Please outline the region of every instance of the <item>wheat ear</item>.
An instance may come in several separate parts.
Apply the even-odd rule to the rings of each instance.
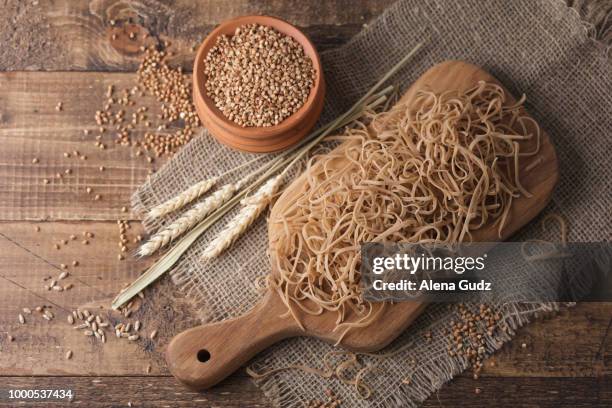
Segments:
[[[175,211],[183,207],[201,196],[212,188],[218,182],[218,176],[198,182],[176,196],[151,209],[147,215],[147,218],[153,219],[158,218]]]
[[[228,248],[239,238],[267,207],[278,190],[282,182],[282,175],[278,175],[273,177],[260,187],[255,194],[242,200],[243,206],[236,216],[229,222],[214,240],[209,243],[202,256],[203,260],[215,258]]]
[[[191,209],[186,212],[180,217],[162,230],[155,234],[144,244],[139,248],[138,253],[141,256],[147,256],[152,254],[172,241],[187,231],[230,199],[242,185],[242,181],[237,183],[228,183],[213,193],[202,202],[196,205]]]

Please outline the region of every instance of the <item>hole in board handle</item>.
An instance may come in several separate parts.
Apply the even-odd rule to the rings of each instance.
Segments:
[[[208,361],[209,360],[211,356],[209,351],[205,349],[202,349],[197,352],[197,357],[198,361],[203,363]]]

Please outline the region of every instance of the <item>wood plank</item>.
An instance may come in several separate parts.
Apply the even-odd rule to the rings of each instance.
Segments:
[[[476,380],[464,377],[459,377],[446,384],[435,394],[425,401],[423,408],[434,408],[464,406],[474,408],[507,407],[518,408],[549,408],[609,407],[612,403],[612,382],[609,377],[597,379],[593,378],[542,378],[538,377],[520,378],[483,378]],[[476,387],[480,389],[480,394],[475,392]]]
[[[117,318],[107,308],[111,298],[125,282],[132,280],[144,266],[141,262],[116,260],[117,226],[111,222],[2,222],[0,228],[0,374],[12,376],[19,375],[56,376],[27,378],[2,377],[3,387],[72,388],[77,391],[77,401],[87,402],[90,406],[128,403],[122,399],[127,395],[137,395],[142,405],[192,406],[194,400],[225,406],[266,406],[267,402],[241,371],[206,394],[191,393],[172,378],[163,378],[168,374],[160,354],[171,336],[197,323],[187,303],[167,280],[147,291],[145,301],[139,307],[131,321],[138,319],[144,322],[145,332],[154,327],[161,331],[157,341],[136,345],[110,337],[105,345],[94,342],[71,329],[65,320],[66,311],[78,307],[86,307],[93,311],[102,306],[101,315]],[[443,406],[452,406],[459,396],[474,406],[489,406],[494,400],[501,406],[509,404],[513,396],[520,395],[526,406],[552,406],[568,399],[578,407],[610,401],[600,382],[609,381],[612,338],[606,331],[612,314],[612,304],[588,303],[565,311],[555,318],[534,323],[521,330],[515,340],[507,345],[488,362],[479,380],[474,381],[467,372],[427,401],[426,406],[442,402]],[[59,264],[71,262],[74,257],[82,263],[76,268],[69,267],[76,288],[64,293],[47,292],[42,286],[42,276],[56,276],[60,271]],[[50,322],[28,315],[26,325],[19,325],[17,315],[22,307],[33,307],[42,303],[52,305],[57,318]],[[90,245],[84,246],[78,241],[70,242],[59,250],[54,249],[53,243],[72,234],[79,235],[83,230],[94,232]],[[65,376],[113,376],[129,374],[137,377],[74,378]],[[75,351],[72,360],[64,360],[64,352],[69,349]],[[131,236],[139,233],[138,223],[132,223]],[[153,367],[150,376],[143,377],[149,364]],[[478,385],[483,391],[480,396],[472,392]],[[7,332],[17,339],[7,343]],[[35,232],[35,225],[40,226],[41,232]]]
[[[11,402],[6,397],[8,389],[69,389],[73,390],[75,397],[71,403],[55,401],[36,401],[36,407],[83,406],[90,408],[127,407],[130,401],[134,407],[192,407],[196,406],[236,408],[249,407],[256,408],[271,407],[270,403],[249,379],[243,374],[237,374],[211,392],[201,393],[191,391],[181,386],[171,377],[148,376],[144,377],[0,377],[0,407],[13,407],[18,405],[15,401]],[[25,405],[34,406],[31,401]]]
[[[612,334],[610,326],[612,322],[612,303],[579,303],[576,307],[566,308],[555,314],[541,318],[519,330],[515,338],[486,362],[481,376],[526,377],[558,377],[610,376],[612,372]]]
[[[115,144],[116,136],[111,130],[101,133],[94,119],[95,112],[106,102],[105,92],[109,85],[114,85],[118,91],[135,86],[135,74],[113,73],[62,73],[0,73],[0,142],[2,149],[0,156],[0,220],[107,220],[127,217],[120,208],[129,207],[131,193],[146,179],[149,171],[162,165],[165,160],[155,158],[151,164],[147,160],[148,154],[137,155],[137,149]],[[157,129],[156,115],[159,111],[158,103],[151,97],[137,97],[138,106],[126,109],[126,118],[130,118],[133,109],[144,105],[150,109],[151,128]],[[104,151],[95,145],[97,135],[102,135],[102,141],[107,147]],[[134,133],[136,139],[143,136],[144,129],[139,127]],[[72,152],[87,156],[87,161],[76,158]],[[55,109],[58,102],[64,103],[61,112]],[[94,201],[95,194],[101,195],[100,201]],[[89,195],[85,189],[89,187],[93,189]],[[64,153],[71,153],[71,158],[64,157]],[[65,175],[66,169],[70,169],[71,175]],[[56,178],[56,173],[61,173],[62,179]],[[85,129],[90,131],[89,135],[84,134]],[[35,164],[31,161],[35,158],[39,161]]]
[[[232,17],[249,14],[265,14],[279,16],[299,26],[310,36],[321,51],[342,45],[361,30],[363,25],[377,16],[396,0],[331,0],[323,2],[305,2],[298,0],[251,1],[247,0],[206,0],[194,3],[188,0],[178,0],[171,2],[101,0],[89,2],[76,2],[68,0],[49,2],[25,2],[18,0],[8,0],[0,11],[0,23],[9,29],[0,31],[0,70],[134,70],[138,63],[137,50],[141,40],[131,41],[125,36],[124,26],[132,27],[140,33],[148,33],[152,36],[171,40],[177,48],[176,60],[186,68],[191,68],[194,54],[191,50],[217,23]],[[583,19],[594,25],[597,39],[612,42],[612,21],[606,17],[612,8],[612,3],[603,1],[566,0],[569,6],[574,7]],[[113,33],[119,35],[117,40],[110,40]],[[109,25],[113,18],[117,22],[115,26]]]
[[[218,386],[207,392],[195,392],[178,385],[173,378],[152,376],[144,377],[1,377],[0,394],[0,407],[14,407],[16,403],[7,401],[5,396],[8,389],[72,389],[76,396],[72,404],[85,405],[89,407],[127,406],[129,401],[136,407],[148,406],[163,407],[222,406],[227,408],[238,407],[268,407],[273,406],[245,375],[238,372]],[[426,400],[422,406],[428,408],[467,406],[477,408],[503,407],[524,408],[555,408],[608,407],[612,405],[612,381],[608,378],[597,379],[593,378],[485,378],[477,380],[463,377],[459,377],[442,387],[440,391]],[[36,407],[50,407],[59,406],[57,401],[38,401]],[[321,400],[325,399],[323,390],[321,390]],[[479,394],[474,393],[477,387],[481,390]]]
[[[345,42],[362,29],[363,24],[379,14],[396,0],[334,0],[322,2],[307,2],[296,0],[248,1],[207,0],[196,2],[185,0],[177,0],[167,3],[148,1],[127,1],[105,0],[86,2],[63,0],[51,2],[25,2],[18,0],[9,0],[0,11],[0,21],[6,29],[0,31],[0,70],[134,70],[138,64],[138,48],[143,42],[144,33],[156,38],[168,39],[173,43],[177,53],[176,60],[188,68],[192,66],[194,54],[190,47],[200,42],[211,29],[221,21],[241,15],[260,14],[279,16],[304,29],[320,50],[335,47]],[[138,33],[138,37],[131,41],[126,33],[126,27]],[[118,36],[112,41],[113,33]]]
[[[167,372],[159,353],[172,335],[196,323],[188,303],[170,282],[166,281],[145,292],[145,301],[136,300],[131,318],[125,318],[119,313],[110,310],[110,302],[125,284],[134,280],[151,261],[136,260],[131,258],[121,261],[116,258],[119,252],[117,224],[110,222],[96,222],[12,223],[2,222],[0,226],[0,373],[14,375],[96,375],[143,374],[147,365],[152,364],[152,372],[157,374]],[[115,338],[113,328],[107,329],[107,344],[84,336],[82,331],[73,330],[67,321],[67,315],[76,308],[85,309],[98,314],[113,325],[120,322],[142,321],[142,339],[138,344]],[[47,277],[57,278],[62,271],[61,263],[68,265],[69,276],[61,284],[73,283],[74,287],[68,291],[58,292],[44,288],[50,282],[42,280]],[[55,315],[55,319],[47,321],[37,313],[25,314],[26,324],[19,324],[18,317],[24,307],[32,309],[46,304]],[[94,232],[88,246],[81,243],[83,231]],[[135,222],[127,235],[131,238],[142,232]],[[56,250],[53,245],[64,238],[69,243]],[[158,331],[158,336],[153,342],[147,337],[153,329]],[[67,349],[75,354],[69,361],[64,358]],[[78,236],[78,240],[70,241],[70,234]],[[78,260],[79,266],[72,266],[72,260]],[[35,225],[40,227],[40,233],[34,230]],[[129,249],[135,248],[135,244],[129,243]],[[8,334],[15,340],[9,341]]]
[[[65,319],[68,312],[76,308],[98,310],[111,320],[119,320],[118,314],[110,311],[110,302],[124,284],[133,281],[149,262],[131,259],[118,261],[118,230],[115,222],[1,222],[0,227],[0,348],[0,373],[14,375],[102,375],[141,374],[148,363],[152,365],[155,373],[168,373],[160,353],[172,336],[199,323],[187,298],[166,279],[145,292],[146,297],[129,321],[142,320],[145,333],[157,328],[159,334],[157,341],[135,347],[110,337],[108,343],[101,347],[70,328]],[[526,376],[598,376],[611,374],[612,336],[608,331],[612,310],[612,303],[584,303],[560,313],[557,317],[536,322],[520,330],[516,338],[493,357],[494,367],[488,361],[481,376],[521,377]],[[60,263],[67,264],[71,275],[64,283],[74,283],[74,289],[61,293],[45,290],[45,277],[57,277],[61,271]],[[17,317],[23,307],[33,308],[40,304],[52,305],[57,318],[49,323],[38,316],[26,316],[27,325],[20,325]],[[81,243],[83,230],[95,233],[88,246]],[[129,234],[130,238],[142,232],[137,222],[133,222]],[[76,353],[71,361],[63,360],[64,352],[70,348]],[[95,367],[80,363],[92,358],[99,362]],[[65,238],[69,243],[55,250],[54,244]],[[12,343],[7,342],[8,333],[17,339]],[[131,359],[122,359],[127,349],[131,355]],[[77,241],[70,241],[70,234],[78,235]],[[74,259],[79,261],[77,268],[70,265]],[[137,247],[130,242],[130,249]]]

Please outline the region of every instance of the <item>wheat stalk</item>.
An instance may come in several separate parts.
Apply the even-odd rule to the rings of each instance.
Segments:
[[[394,89],[390,86],[379,92],[383,84],[399,71],[414,54],[422,47],[423,43],[419,43],[375,84],[347,111],[334,120],[313,132],[300,143],[287,151],[279,157],[279,161],[275,162],[263,175],[250,185],[248,189],[255,188],[281,169],[285,169],[295,164],[317,144],[335,130],[347,125],[362,115],[364,110],[375,108],[386,101],[386,96]],[[116,310],[170,269],[198,238],[202,234],[229,212],[246,195],[246,191],[239,191],[231,199],[200,222],[183,237],[165,254],[154,264],[115,298],[112,303],[112,308]]]
[[[237,191],[243,187],[254,177],[278,163],[278,158],[268,162],[254,172],[248,174],[239,181],[235,183],[228,183],[215,192],[203,202],[196,205],[172,223],[154,235],[143,245],[139,248],[138,253],[141,256],[147,256],[152,254],[186,232],[220,207],[233,197]],[[239,166],[231,171],[234,171],[244,166]],[[217,180],[222,176],[217,176]]]
[[[147,215],[147,218],[153,219],[158,218],[175,211],[183,207],[201,196],[212,188],[218,182],[218,177],[214,177],[209,179],[203,180],[190,187],[176,196],[151,209]]]
[[[141,256],[147,256],[152,254],[172,241],[187,231],[231,198],[240,187],[241,183],[228,183],[213,193],[202,202],[196,205],[191,209],[186,212],[180,217],[165,228],[152,236],[148,241],[139,248],[138,253]]]
[[[209,243],[202,256],[202,259],[211,259],[216,257],[228,248],[239,238],[267,207],[278,190],[282,182],[282,175],[277,175],[268,180],[254,195],[246,198],[240,202],[243,206],[236,216],[229,222],[214,240]]]

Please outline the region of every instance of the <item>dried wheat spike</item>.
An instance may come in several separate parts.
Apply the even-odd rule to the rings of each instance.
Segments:
[[[138,253],[141,256],[147,256],[152,254],[172,241],[190,229],[230,199],[235,193],[240,184],[238,183],[229,183],[213,193],[202,202],[196,205],[179,218],[165,228],[154,235],[144,244],[139,248]]]
[[[151,209],[146,217],[152,219],[158,218],[175,211],[183,207],[201,196],[210,190],[215,185],[218,180],[217,176],[213,178],[201,181],[190,187],[176,196],[157,206]]]
[[[242,202],[243,206],[239,212],[225,227],[219,234],[208,246],[205,250],[202,256],[203,260],[215,258],[228,248],[239,238],[267,207],[278,190],[282,182],[282,176],[278,175],[268,180],[253,196],[245,198]]]

